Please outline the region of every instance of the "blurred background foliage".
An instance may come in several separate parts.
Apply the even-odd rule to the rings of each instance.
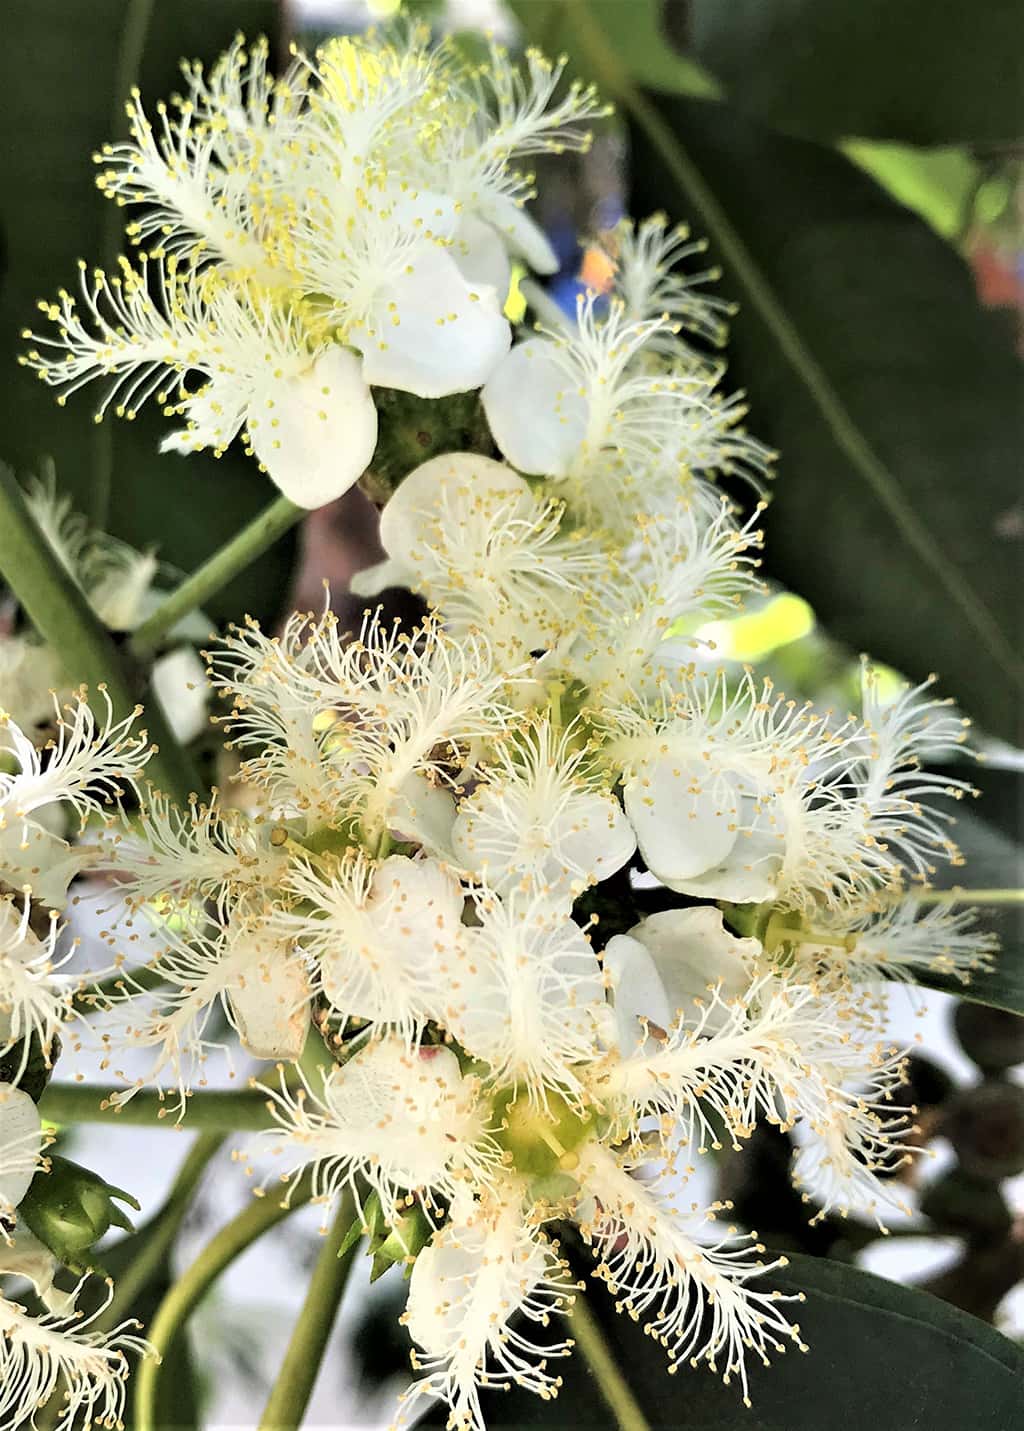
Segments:
[[[934,671],[975,724],[989,767],[965,772],[986,796],[960,823],[972,886],[1019,886],[1024,785],[1021,631],[1021,331],[1022,13],[1010,0],[511,0],[411,0],[404,7],[442,28],[495,24],[501,33],[568,56],[570,71],[596,81],[618,107],[590,157],[572,166],[572,188],[550,189],[541,171],[539,209],[565,262],[552,290],[566,306],[593,271],[586,239],[625,212],[664,210],[708,239],[723,293],[740,304],[729,343],[729,385],[749,392],[751,429],[782,454],[767,519],[766,572],[773,586],[762,605],[703,631],[725,661],[759,663],[791,694],[845,707],[855,702],[856,653],[862,649],[914,680]],[[121,216],[95,192],[90,153],[125,133],[123,102],[134,82],[152,99],[174,91],[180,57],[212,60],[239,31],[268,34],[282,55],[289,40],[360,27],[393,5],[321,0],[286,7],[267,0],[9,0],[0,65],[0,456],[24,473],[53,457],[60,483],[95,523],[188,573],[272,499],[268,483],[244,454],[159,455],[160,412],[94,426],[88,399],[61,408],[14,360],[37,301],[70,281],[77,258],[113,263]],[[596,1299],[596,1312],[632,1378],[646,1424],[709,1431],[821,1431],[825,1393],[851,1428],[1004,1431],[1019,1417],[1019,1364],[998,1335],[930,1297],[886,1286],[849,1265],[873,1232],[829,1223],[810,1229],[783,1173],[790,1152],[769,1132],[717,1171],[739,1219],[796,1256],[781,1290],[808,1289],[804,1334],[815,1343],[815,1363],[794,1355],[753,1381],[755,1408],[747,1413],[710,1376],[665,1378],[661,1351]],[[960,1088],[924,1056],[912,1065],[906,1098],[922,1108],[923,1140],[953,1150],[923,1197],[924,1229],[957,1238],[959,1260],[930,1284],[942,1298],[990,1322],[1020,1273],[1024,1234],[1008,1182],[1024,1171],[1024,1114],[1018,1094],[1024,1007],[1024,944],[1019,906],[997,919],[1007,947],[997,972],[979,979],[956,1014],[956,1039],[976,1074]],[[375,555],[371,509],[356,491],[306,523],[302,566],[293,541],[283,541],[210,604],[214,621],[252,614],[271,625],[294,600],[315,600],[325,574],[337,585]],[[134,1306],[145,1317],[173,1276],[169,1234],[184,1214],[173,1198],[108,1256],[111,1269],[148,1267]],[[558,1403],[505,1397],[492,1410],[493,1425],[609,1425],[607,1412],[578,1357]],[[407,1343],[383,1315],[402,1288],[369,1303],[347,1354],[369,1385],[381,1383],[403,1364]],[[165,1427],[200,1425],[202,1391],[187,1344],[176,1348]],[[258,1378],[261,1354],[246,1335],[232,1352],[242,1379]]]

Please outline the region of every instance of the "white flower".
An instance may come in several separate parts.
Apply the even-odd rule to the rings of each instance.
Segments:
[[[583,1096],[576,1066],[594,1057],[605,1015],[604,988],[600,966],[585,934],[572,919],[552,908],[547,894],[516,889],[499,901],[485,890],[476,898],[477,925],[465,928],[461,940],[462,966],[452,982],[444,1024],[470,1054],[485,1061],[494,1077],[543,1107],[547,1091],[554,1089],[572,1103]]]
[[[156,297],[151,293],[150,264],[143,256],[137,268],[122,259],[120,273],[110,279],[98,269],[89,277],[83,264],[79,286],[84,318],[75,299],[65,291],[43,310],[60,327],[57,338],[36,338],[44,350],[32,349],[24,360],[45,382],[60,389],[62,399],[97,376],[110,379],[97,416],[115,402],[118,414],[131,418],[152,395],[186,418],[187,427],[167,438],[163,446],[182,451],[211,448],[219,455],[245,427],[252,449],[282,491],[302,506],[316,507],[348,490],[366,468],[377,442],[376,410],[354,354],[313,333],[295,310],[283,307],[274,293],[233,286],[220,275],[157,265]],[[188,387],[188,373],[199,373],[206,381],[200,388]]]
[[[72,847],[52,830],[55,821],[60,829],[71,812],[77,817],[82,828],[90,815],[100,815],[119,800],[125,786],[141,775],[150,753],[145,732],[132,730],[141,708],[116,723],[105,690],[106,718],[99,721],[81,694],[63,707],[54,701],[54,733],[40,752],[20,728],[0,712],[0,876],[9,887],[26,891],[51,908],[62,908],[69,883],[80,870],[96,860],[96,851]]]
[[[454,636],[483,631],[499,658],[515,665],[532,651],[548,649],[581,621],[588,593],[608,562],[608,553],[582,533],[561,531],[563,505],[537,495],[514,470],[475,453],[454,453],[425,462],[405,477],[383,510],[379,536],[389,559],[352,579],[354,593],[372,596],[388,585],[405,585],[423,594]]]
[[[556,1394],[560,1381],[547,1370],[547,1359],[568,1355],[572,1345],[569,1340],[533,1342],[523,1323],[547,1328],[552,1315],[569,1309],[575,1287],[553,1245],[528,1224],[522,1211],[523,1191],[512,1186],[505,1195],[478,1203],[465,1202],[417,1258],[412,1271],[407,1310],[402,1319],[414,1342],[413,1367],[423,1373],[405,1397],[403,1421],[425,1396],[442,1399],[451,1409],[450,1424],[460,1427],[483,1427],[479,1393],[483,1389],[525,1388],[546,1399]],[[515,1314],[517,1326],[508,1325]]]
[[[109,997],[99,1031],[104,1067],[112,1066],[117,1078],[129,1078],[116,1061],[131,1049],[155,1049],[154,1061],[144,1076],[131,1079],[129,1089],[112,1097],[113,1104],[125,1104],[147,1081],[162,1088],[166,1072],[179,1094],[178,1112],[184,1114],[187,1098],[196,1082],[204,1082],[203,1068],[210,1051],[227,1047],[207,1036],[210,1022],[219,1007],[249,1053],[260,1058],[298,1060],[309,1028],[310,982],[305,962],[289,950],[285,941],[266,922],[237,915],[219,929],[184,926],[183,932],[166,925],[154,932],[161,946],[145,967],[147,978],[123,968],[116,995]]]
[[[576,327],[568,331],[548,330],[515,346],[483,387],[482,399],[493,437],[505,458],[521,472],[550,478],[572,513],[591,526],[628,534],[637,511],[671,510],[682,498],[698,504],[719,503],[702,477],[733,473],[749,477],[758,486],[772,459],[768,450],[737,428],[744,409],[715,393],[716,375],[687,366],[671,366],[657,356],[677,327],[669,318],[633,319],[620,299],[613,297],[606,316],[599,318],[593,293],[579,301]]]
[[[38,938],[29,924],[31,908],[27,897],[21,912],[17,911],[10,899],[0,897],[0,1053],[5,1053],[22,1044],[22,1069],[30,1056],[32,1037],[37,1038],[41,1055],[49,1060],[54,1040],[71,1011],[72,994],[77,981],[57,972],[74,954],[74,944],[60,958],[56,953],[58,929],[55,915],[51,914],[49,931],[46,940]]]
[[[49,1313],[33,1318],[20,1304],[0,1295],[0,1431],[17,1431],[31,1422],[39,1409],[57,1392],[63,1390],[64,1400],[57,1423],[57,1431],[70,1431],[73,1425],[121,1425],[129,1367],[128,1356],[148,1353],[148,1344],[132,1332],[136,1322],[124,1322],[110,1331],[90,1330],[103,1313],[114,1291],[111,1283],[109,1294],[93,1313],[83,1318],[80,1313]]]
[[[583,1149],[580,1175],[595,1203],[595,1212],[582,1227],[583,1236],[601,1259],[597,1274],[635,1317],[644,1317],[648,1331],[668,1352],[671,1371],[685,1363],[695,1367],[702,1362],[721,1374],[726,1385],[738,1377],[745,1405],[750,1406],[745,1361],[749,1351],[767,1365],[770,1353],[782,1353],[790,1341],[804,1349],[797,1326],[790,1325],[779,1304],[794,1299],[757,1288],[756,1281],[777,1268],[785,1267],[787,1259],[747,1260],[735,1227],[709,1246],[704,1245],[717,1208],[698,1218],[672,1204],[671,1180],[663,1171],[652,1181],[638,1181],[630,1169],[599,1144],[591,1143]],[[766,1248],[754,1242],[753,1251],[760,1257]]]
[[[621,1046],[625,1054],[642,1041],[644,1023],[666,1030],[681,1016],[692,1017],[707,1005],[709,992],[716,989],[720,995],[704,1024],[712,1032],[728,1015],[723,1000],[736,1000],[746,994],[762,951],[756,939],[738,939],[726,931],[721,911],[713,906],[666,910],[650,915],[623,935],[614,936],[603,950],[602,961],[610,979]]]
[[[438,815],[425,813],[424,783],[450,789],[464,772],[465,754],[474,743],[500,734],[512,715],[502,696],[512,672],[497,670],[483,637],[455,642],[431,622],[411,636],[383,629],[378,616],[367,616],[358,640],[344,641],[330,612],[317,624],[293,617],[280,639],[267,639],[255,628],[231,638],[213,658],[213,685],[235,700],[227,725],[234,744],[260,752],[242,764],[243,778],[265,789],[273,811],[305,819],[310,832],[355,821],[366,846],[375,852],[387,835]]]
[[[572,642],[557,664],[568,679],[585,682],[593,703],[609,707],[636,694],[650,694],[662,684],[673,686],[680,670],[692,664],[695,641],[686,632],[713,612],[736,612],[746,596],[761,589],[755,574],[764,533],[755,526],[763,510],[761,506],[740,526],[729,503],[722,502],[713,518],[683,502],[674,510],[652,516],[637,515],[633,542],[614,564],[606,562],[599,578],[590,585],[589,597]]]
[[[324,873],[314,864],[297,862],[288,874],[286,889],[301,902],[298,910],[279,909],[272,917],[275,928],[300,948],[316,972],[316,985],[341,1017],[384,1022],[402,1031],[409,1041],[428,1020],[439,1017],[454,973],[464,897],[456,879],[434,861],[392,855],[375,866],[362,853],[354,852]]]
[[[112,401],[129,418],[152,394],[187,423],[164,446],[220,452],[244,429],[251,449],[282,492],[301,506],[316,507],[346,491],[367,468],[377,441],[377,416],[369,385],[397,388],[428,399],[480,387],[510,347],[510,328],[501,311],[510,271],[505,248],[523,249],[542,267],[552,267],[550,247],[522,212],[531,184],[516,163],[536,153],[586,147],[582,121],[601,112],[592,91],[575,85],[556,103],[553,96],[561,71],[531,52],[524,77],[498,48],[484,67],[464,64],[453,47],[430,50],[426,28],[411,25],[400,39],[332,40],[310,61],[301,55],[280,80],[268,75],[266,42],[234,44],[207,76],[199,66],[186,66],[189,95],[172,112],[161,104],[154,127],[135,92],[128,107],[132,139],[103,148],[100,188],[119,204],[146,206],[127,232],[136,243],[153,242],[157,297],[151,297],[146,265],[81,280],[84,321],[68,293],[42,308],[59,329],[22,359],[63,396],[98,376],[109,380],[100,416]]]
[[[8,1242],[15,1222],[16,1209],[26,1194],[33,1179],[42,1165],[42,1154],[49,1141],[42,1128],[42,1121],[36,1105],[30,1096],[9,1082],[0,1082],[0,1239]]]
[[[269,1089],[272,1113],[286,1136],[282,1142],[280,1130],[259,1135],[288,1172],[311,1164],[316,1198],[332,1201],[347,1186],[357,1194],[357,1177],[365,1178],[379,1197],[390,1220],[402,1204],[396,1188],[422,1194],[426,1208],[433,1209],[435,1197],[453,1198],[466,1176],[490,1176],[490,1169],[500,1161],[500,1153],[482,1124],[473,1079],[464,1079],[454,1053],[438,1046],[409,1048],[404,1039],[391,1036],[371,1042],[341,1067],[335,1067],[323,1079],[322,1091],[316,1094],[306,1083],[293,1093],[282,1083],[279,1091]]]
[[[413,1044],[398,1036],[372,1038],[327,1077],[323,1097],[282,1089],[271,1094],[279,1130],[262,1136],[291,1175],[308,1166],[317,1196],[332,1202],[343,1188],[365,1177],[388,1209],[403,1209],[411,1193],[437,1230],[414,1268],[406,1321],[421,1349],[414,1360],[426,1373],[409,1397],[438,1396],[449,1402],[455,1426],[482,1427],[478,1390],[514,1379],[544,1396],[558,1389],[542,1360],[567,1346],[537,1347],[511,1324],[517,1310],[536,1320],[564,1307],[570,1290],[545,1228],[567,1218],[577,1222],[624,1309],[646,1320],[673,1360],[705,1361],[746,1388],[744,1353],[765,1356],[799,1334],[756,1280],[780,1264],[751,1258],[733,1230],[713,1242],[672,1206],[668,1191],[686,1133],[716,1144],[721,1128],[735,1140],[748,1136],[759,1116],[804,1132],[795,1175],[826,1208],[893,1203],[899,1196],[875,1176],[904,1160],[903,1121],[883,1118],[886,1096],[900,1075],[899,1059],[862,1039],[860,1015],[839,999],[824,1000],[813,986],[789,984],[775,973],[760,976],[733,1000],[714,987],[704,1001],[623,1054],[596,1036],[599,1020],[583,1000],[597,980],[567,930],[541,903],[496,902],[485,894],[479,902],[480,927],[465,927],[466,972],[486,991],[492,970],[504,988],[490,1005],[459,978],[444,1028],[453,1045]],[[585,1014],[595,1033],[587,1039],[573,1009]],[[653,1182],[632,1176],[649,1163]]]
[[[612,875],[628,861],[636,847],[636,839],[617,799],[608,791],[578,728],[557,733],[546,719],[533,720],[521,733],[497,745],[483,780],[460,805],[451,833],[453,852],[465,869],[482,878],[501,897],[518,887],[543,889],[553,901],[574,898],[588,886]]]

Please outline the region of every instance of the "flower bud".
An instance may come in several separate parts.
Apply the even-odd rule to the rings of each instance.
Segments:
[[[107,1183],[98,1175],[64,1157],[50,1155],[50,1171],[37,1174],[19,1208],[19,1215],[37,1239],[47,1247],[59,1261],[73,1268],[92,1265],[86,1254],[113,1225],[130,1232],[134,1230],[133,1224],[114,1200],[124,1201],[138,1211],[141,1206],[130,1194]]]
[[[954,1026],[957,1038],[968,1057],[986,1073],[998,1073],[1024,1061],[1024,1018],[1012,1012],[963,1001],[957,1005],[954,1014]]]
[[[995,1181],[1024,1172],[1024,1088],[1001,1080],[989,1080],[961,1092],[949,1105],[942,1131],[950,1139],[965,1172],[974,1177]]]
[[[477,452],[489,455],[495,451],[477,392],[456,393],[441,398],[427,399],[397,389],[381,388],[375,391],[378,420],[378,439],[371,466],[360,479],[359,486],[374,503],[384,504],[407,474],[432,457],[447,452]]]

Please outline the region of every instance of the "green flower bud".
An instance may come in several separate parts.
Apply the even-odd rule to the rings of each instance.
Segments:
[[[371,465],[358,484],[374,503],[384,504],[407,474],[432,457],[449,452],[476,452],[492,456],[494,447],[477,392],[457,393],[438,399],[426,399],[394,389],[379,388],[373,393],[378,416],[378,440]]]
[[[115,1201],[119,1199],[139,1211],[141,1206],[130,1194],[107,1183],[98,1175],[66,1158],[52,1155],[48,1158],[50,1169],[37,1174],[19,1208],[19,1216],[38,1240],[44,1244],[59,1261],[73,1268],[86,1268],[94,1265],[86,1255],[112,1225],[131,1232],[135,1227]]]

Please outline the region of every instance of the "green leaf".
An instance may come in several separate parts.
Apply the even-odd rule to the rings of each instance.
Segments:
[[[767,526],[768,568],[783,584],[808,599],[831,634],[918,679],[940,671],[944,686],[986,729],[1012,739],[1023,706],[1024,670],[1015,636],[1019,625],[1020,515],[1016,466],[1020,443],[1019,370],[1010,342],[994,317],[979,308],[969,270],[941,239],[841,155],[817,145],[779,136],[720,104],[627,92],[634,154],[634,211],[663,208],[707,235],[725,272],[721,290],[742,303],[732,331],[730,383],[750,391],[753,430],[783,454]]]
[[[965,860],[964,866],[939,871],[935,883],[945,888],[1021,890],[1024,886],[1024,848],[1021,843],[1020,811],[1024,806],[1024,775],[1017,771],[983,766],[956,768],[952,773],[973,783],[980,791],[981,799],[969,809],[960,809],[954,834]],[[944,976],[922,973],[917,982],[969,1001],[989,1005],[1024,1015],[1024,903],[982,906],[979,910],[979,923],[998,934],[1003,943],[991,972],[975,974],[968,985]]]
[[[587,9],[601,28],[622,63],[637,83],[669,92],[705,97],[720,97],[720,84],[685,50],[681,38],[685,29],[659,0],[588,0]],[[566,53],[582,71],[578,31],[574,22],[573,5],[563,0],[511,0],[511,8],[517,13],[532,43],[551,55]]]
[[[922,144],[1011,142],[1020,132],[1022,115],[1019,58],[1024,29],[1018,0],[987,0],[973,5],[957,0],[751,0],[691,0],[686,7],[667,2],[667,12],[686,10],[686,33],[676,37],[722,81],[735,103],[752,115],[815,137],[866,136]]]
[[[610,1297],[592,1284],[587,1296],[601,1323],[611,1351],[653,1431],[820,1431],[838,1417],[846,1431],[906,1431],[913,1426],[938,1431],[1004,1431],[1018,1423],[1024,1356],[1020,1348],[987,1325],[925,1293],[887,1282],[845,1264],[793,1254],[788,1268],[772,1282],[782,1293],[806,1292],[806,1304],[790,1309],[810,1350],[803,1356],[794,1348],[765,1368],[748,1357],[752,1408],[744,1409],[738,1384],[727,1387],[705,1367],[683,1367],[669,1377],[665,1352],[624,1315],[615,1315]],[[485,1418],[490,1429],[532,1427],[614,1428],[616,1424],[578,1351],[570,1361],[550,1364],[565,1380],[557,1400],[546,1402],[519,1390],[484,1399]],[[432,1413],[430,1424],[443,1424],[443,1415]]]
[[[77,258],[106,267],[122,245],[123,211],[97,193],[92,153],[106,140],[125,136],[123,103],[136,79],[152,105],[181,87],[178,65],[182,56],[212,60],[241,28],[248,35],[277,32],[277,0],[98,0],[70,6],[60,0],[35,0],[9,9],[0,56],[0,90],[5,96],[5,140],[0,153],[0,216],[5,264],[0,289],[0,356],[5,374],[0,390],[0,456],[21,471],[38,471],[43,458],[54,458],[59,483],[88,517],[139,548],[156,546],[161,559],[188,573],[274,498],[276,490],[239,448],[218,461],[209,454],[159,455],[157,446],[168,425],[154,401],[131,424],[112,417],[99,427],[92,420],[100,388],[74,395],[63,409],[29,371],[14,365],[22,328],[35,326],[37,301],[77,284]],[[211,602],[207,612],[215,621],[247,611],[268,620],[277,614],[294,547],[286,540]]]

